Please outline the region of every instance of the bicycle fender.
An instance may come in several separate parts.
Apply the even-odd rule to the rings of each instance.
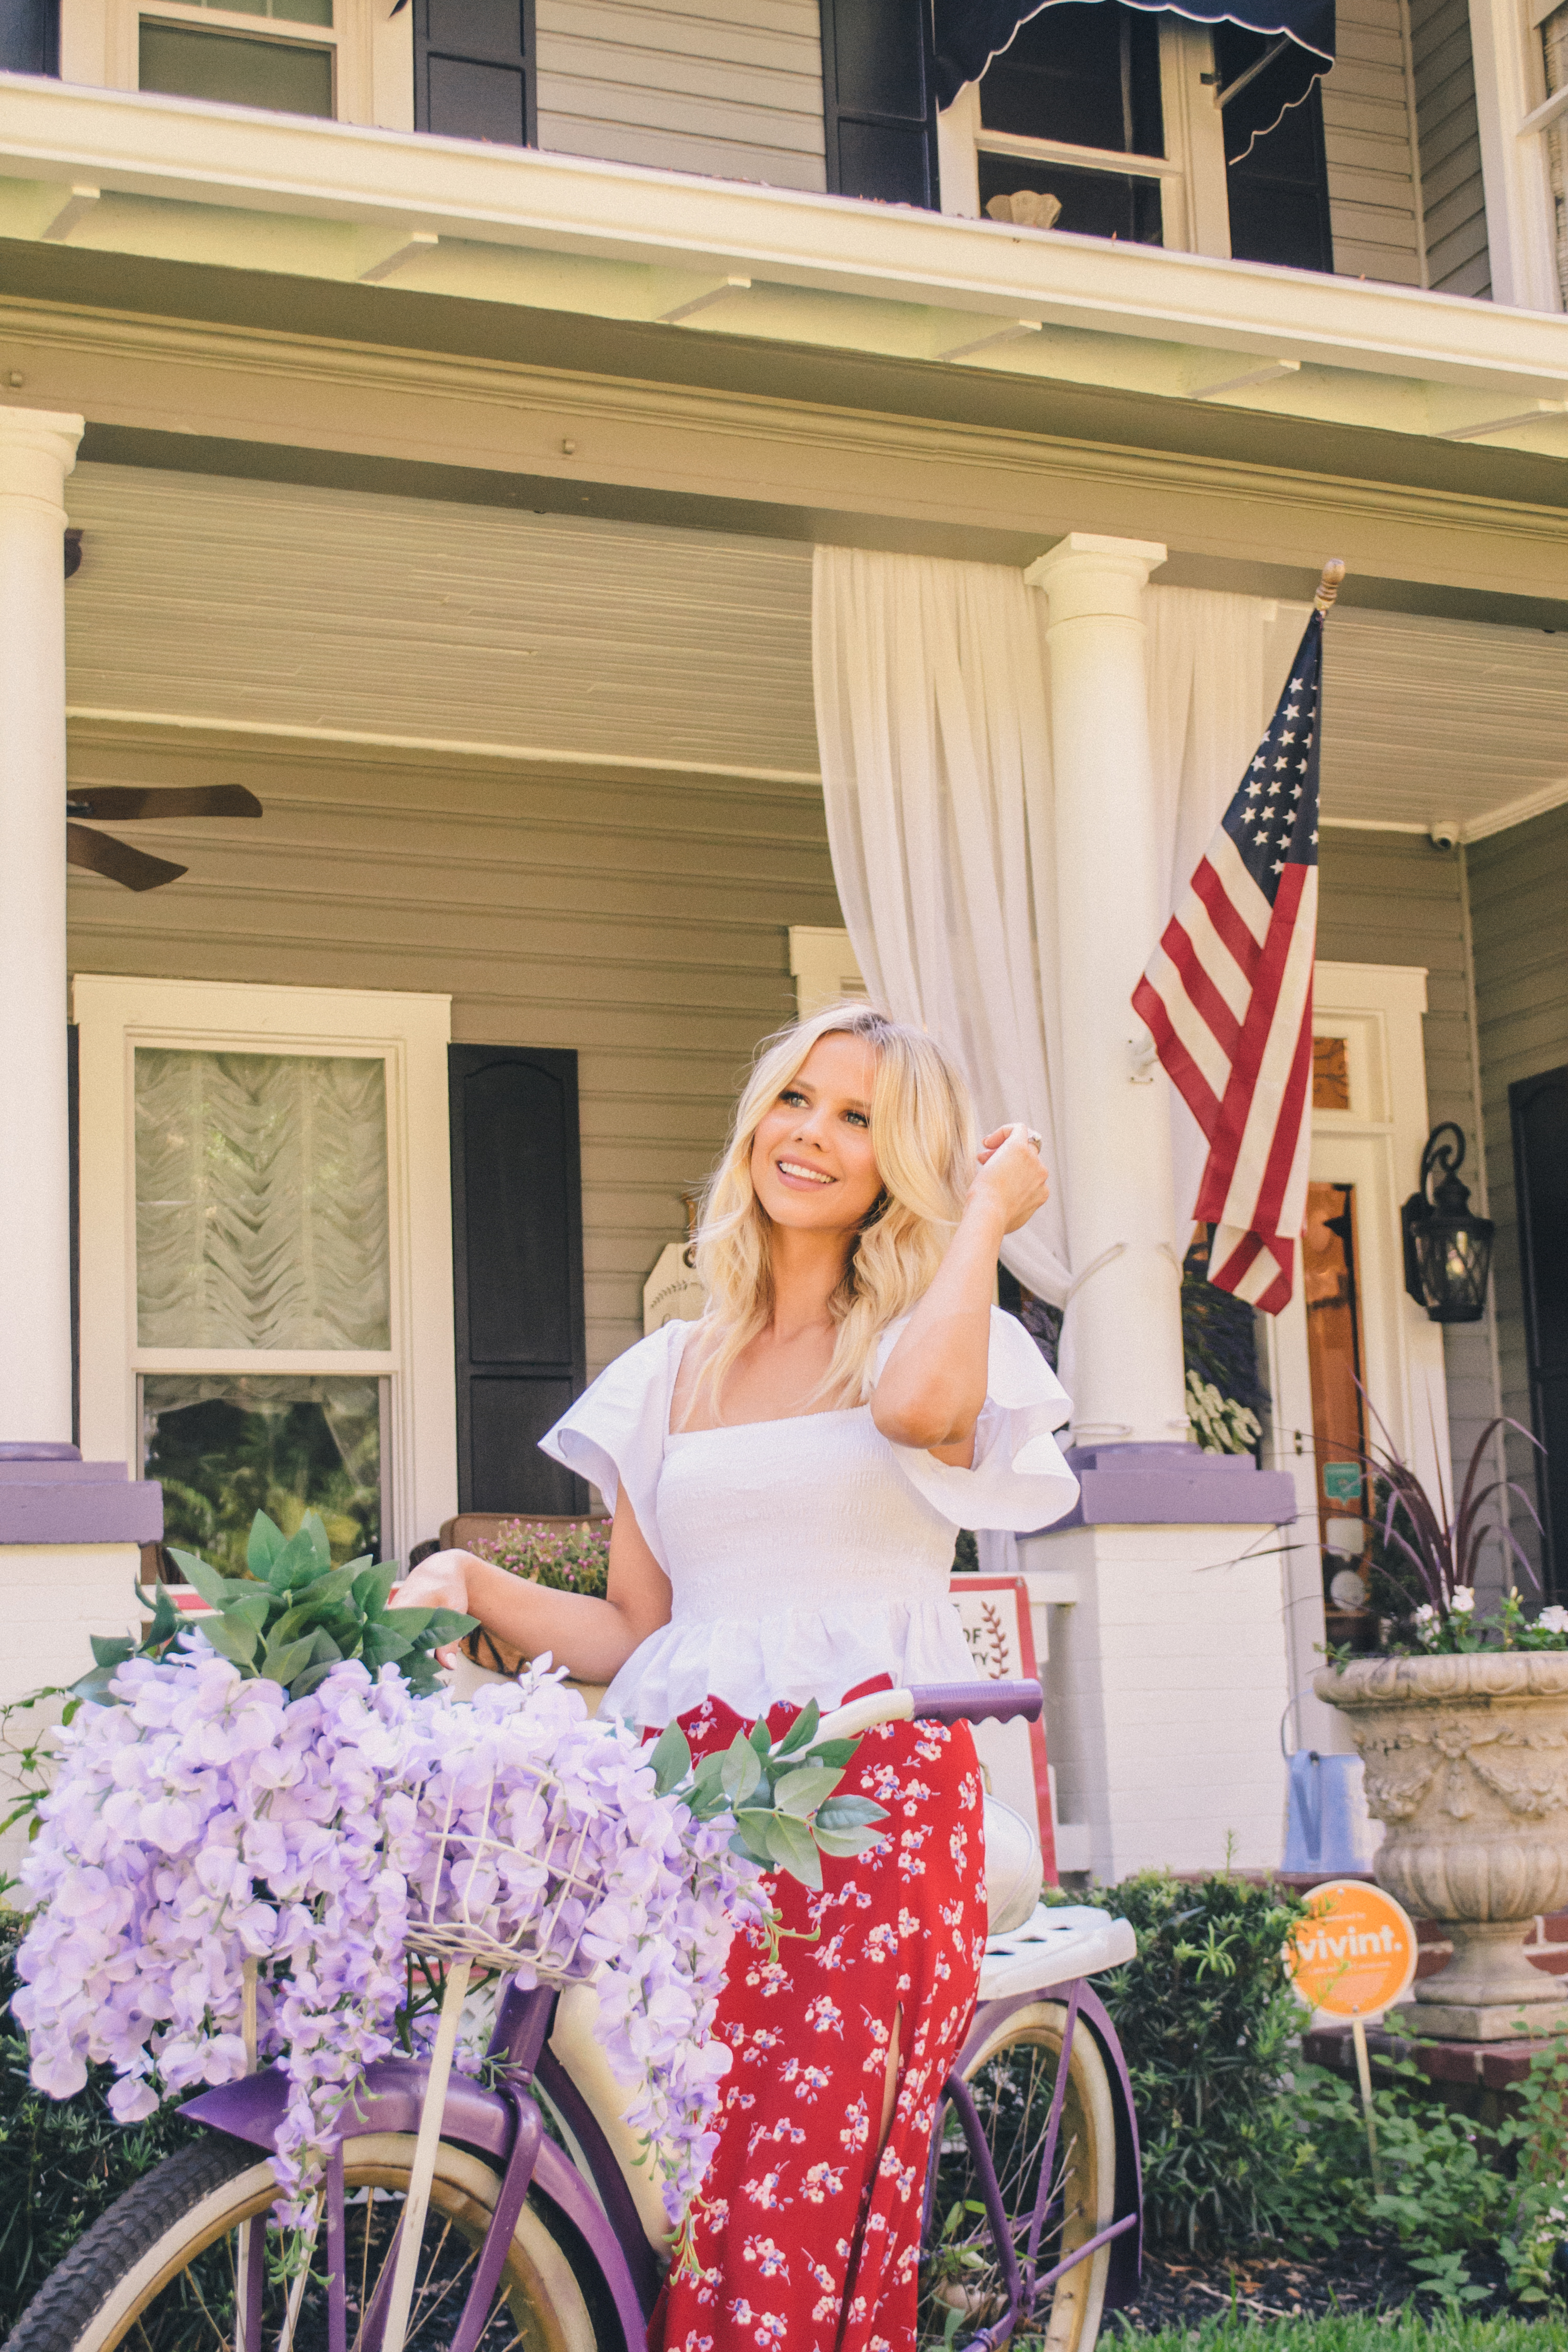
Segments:
[[[533,2183],[578,2231],[597,2265],[614,2303],[627,2352],[643,2352],[647,2321],[623,2249],[597,2198],[563,2150],[548,2138],[541,2143],[533,2170]],[[203,2094],[179,2109],[184,2117],[270,2152],[284,2115],[289,2085],[275,2066]],[[345,2140],[372,2133],[417,2133],[427,2071],[416,2062],[388,2058],[367,2068],[354,2104],[343,2109],[339,2126]],[[450,2078],[443,2118],[443,2137],[503,2163],[511,2144],[514,2118],[507,2099],[455,2073]]]

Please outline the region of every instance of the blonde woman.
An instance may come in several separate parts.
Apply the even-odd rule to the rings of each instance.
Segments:
[[[615,1514],[605,1600],[541,1590],[462,1553],[441,1554],[417,1570],[398,1598],[462,1608],[506,1642],[611,1685],[605,1707],[652,1729],[679,1719],[700,1753],[768,1710],[776,1735],[809,1699],[826,1710],[866,1688],[971,1678],[974,1671],[946,1587],[957,1528],[1037,1528],[1069,1508],[1077,1486],[1053,1440],[1068,1401],[1026,1332],[992,1306],[999,1244],[1045,1203],[1048,1186],[1033,1136],[1019,1124],[978,1139],[963,1080],[931,1039],[863,1005],[841,1005],[790,1027],[762,1050],[703,1206],[696,1255],[709,1305],[700,1323],[668,1325],[616,1360],[542,1442],[546,1452],[598,1485]],[[909,2352],[914,2342],[921,2193],[935,2103],[972,2010],[986,1929],[980,1778],[968,1727],[884,1726],[864,1739],[844,1785],[888,1809],[883,1839],[856,1861],[826,1861],[819,1894],[782,1878],[774,1895],[795,1939],[771,1962],[762,1944],[736,1946],[715,2029],[734,2053],[696,2233],[700,2275],[672,2281],[648,2340],[667,2352]]]

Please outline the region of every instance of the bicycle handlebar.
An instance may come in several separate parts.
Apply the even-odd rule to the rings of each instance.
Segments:
[[[852,1701],[821,1718],[816,1739],[855,1737],[882,1723],[920,1719],[952,1723],[959,1721],[1038,1719],[1044,1700],[1039,1682],[1017,1680],[977,1680],[875,1692]]]

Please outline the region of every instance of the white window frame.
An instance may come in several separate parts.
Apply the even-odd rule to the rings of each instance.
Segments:
[[[1492,299],[1498,302],[1550,313],[1564,308],[1557,272],[1555,210],[1544,133],[1568,111],[1568,90],[1548,96],[1540,25],[1553,10],[1556,0],[1468,0]]]
[[[331,47],[334,55],[332,120],[391,129],[414,129],[413,6],[389,16],[381,0],[333,0],[332,26],[310,26],[229,9],[189,5],[189,0],[61,0],[60,42],[61,79],[67,82],[129,90],[139,89],[140,26],[142,19],[298,46]]]
[[[1159,18],[1161,92],[1166,153],[1152,157],[987,130],[982,122],[979,80],[967,85],[939,118],[939,167],[942,210],[959,216],[979,217],[978,162],[982,153],[1156,180],[1161,184],[1163,248],[1230,257],[1228,203],[1222,116],[1215,93],[1211,28],[1166,14]]]
[[[80,1442],[87,1458],[125,1459],[141,1476],[140,1381],[147,1373],[202,1370],[373,1376],[389,1384],[383,1425],[384,1556],[400,1558],[457,1512],[455,1344],[447,1046],[450,1038],[450,997],[77,974],[71,988],[79,1045],[79,1154]],[[382,1058],[387,1076],[390,1348],[384,1351],[153,1349],[138,1345],[136,1320],[134,1055],[139,1045],[195,1051]]]

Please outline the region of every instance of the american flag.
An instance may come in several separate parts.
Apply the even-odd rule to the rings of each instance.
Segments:
[[[1132,997],[1153,1038],[1159,1058],[1196,1119],[1210,1148],[1194,1214],[1214,1226],[1207,1279],[1271,1314],[1279,1313],[1292,1295],[1297,1240],[1304,1223],[1310,1135],[1311,1001],[1318,887],[1320,732],[1318,723],[1324,614],[1321,603],[1310,618],[1269,728]]]

